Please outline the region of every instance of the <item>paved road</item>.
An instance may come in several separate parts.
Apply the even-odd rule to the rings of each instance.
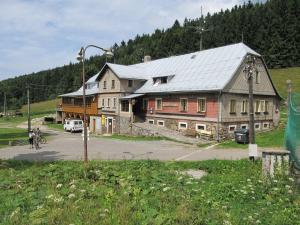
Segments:
[[[201,149],[196,146],[167,141],[126,141],[107,138],[91,137],[88,143],[88,155],[89,159],[117,160],[128,159],[147,159],[170,160],[190,160],[194,161],[212,159],[236,159],[247,158],[248,156],[247,150],[229,149],[224,150],[216,149]],[[73,134],[62,132],[53,132],[47,144],[41,146],[42,148],[38,150],[29,149],[29,146],[17,146],[0,149],[0,159],[36,160],[41,161],[66,160],[81,160],[83,157],[83,143],[81,134]]]

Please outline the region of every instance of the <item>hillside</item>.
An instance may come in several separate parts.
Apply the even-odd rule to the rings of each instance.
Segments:
[[[198,51],[200,42],[199,33],[199,29],[207,29],[210,31],[203,33],[203,45],[204,49],[235,43],[242,41],[247,45],[259,53],[263,56],[269,68],[300,67],[300,7],[299,0],[271,0],[264,3],[251,3],[250,1],[246,4],[236,6],[231,9],[212,14],[208,14],[204,17],[193,19],[187,19],[181,24],[176,20],[173,26],[165,30],[156,29],[152,34],[137,35],[134,39],[122,42],[113,46],[114,56],[113,62],[126,65],[141,62],[144,55],[150,55],[152,59],[156,59]],[[26,96],[26,86],[29,85],[32,93],[31,98],[32,103],[56,98],[58,95],[76,90],[81,86],[81,64],[71,64],[6,80],[0,82],[0,91],[7,93],[8,105],[10,109],[20,108],[27,101]],[[87,78],[98,72],[107,60],[102,56],[96,56],[86,60],[86,66]],[[3,102],[3,93],[0,93],[0,111],[2,110]]]
[[[56,111],[57,104],[58,104],[60,100],[59,99],[56,99],[52,100],[44,101],[40,102],[31,104],[31,113],[34,114],[49,113],[47,112],[51,113]],[[27,114],[27,104],[22,106],[21,111],[23,114]]]
[[[285,98],[287,96],[286,85],[286,80],[290,80],[292,81],[293,91],[300,93],[300,67],[294,67],[294,68],[274,69],[270,70],[271,76],[275,86],[281,96]]]

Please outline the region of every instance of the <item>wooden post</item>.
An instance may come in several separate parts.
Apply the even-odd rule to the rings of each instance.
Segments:
[[[268,178],[273,178],[276,173],[274,172],[277,170],[281,172],[283,174],[288,174],[289,172],[289,158],[290,152],[286,150],[266,150],[262,151],[262,167],[264,176]]]

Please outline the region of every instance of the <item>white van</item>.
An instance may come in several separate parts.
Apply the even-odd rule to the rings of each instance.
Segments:
[[[74,132],[79,131],[83,131],[83,121],[81,120],[65,120],[64,129],[66,131]]]

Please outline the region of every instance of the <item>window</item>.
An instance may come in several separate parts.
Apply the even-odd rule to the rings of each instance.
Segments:
[[[259,84],[261,81],[261,76],[260,72],[256,72],[255,77],[256,84]]]
[[[109,109],[110,105],[110,98],[108,98],[107,101],[107,106]]]
[[[152,119],[148,119],[148,123],[150,124],[154,124],[154,120]]]
[[[164,121],[162,120],[158,120],[157,123],[158,126],[164,126]]]
[[[264,112],[267,113],[269,112],[269,102],[267,101],[265,101],[265,108]]]
[[[161,84],[166,84],[168,79],[168,77],[161,77]]]
[[[261,101],[257,100],[255,102],[255,112],[258,113],[260,112],[260,102]]]
[[[121,111],[124,112],[129,112],[129,101],[125,100],[124,100],[122,101],[121,102]]]
[[[260,130],[260,123],[255,123],[254,126],[255,130]]]
[[[116,98],[114,96],[113,101],[113,108],[116,108]]]
[[[106,81],[103,81],[103,89],[106,89],[107,88],[107,84]]]
[[[206,130],[206,125],[204,124],[196,124],[196,131]]]
[[[236,127],[236,125],[229,125],[228,127],[228,131],[229,133],[233,133],[235,131]]]
[[[268,129],[269,128],[269,124],[270,123],[266,122],[264,123],[263,124],[263,129]]]
[[[153,78],[153,85],[158,86],[156,85],[164,84],[168,83],[174,76],[175,75],[169,75],[171,76],[156,77]]]
[[[187,107],[188,99],[186,99],[182,98],[181,100],[180,98],[180,111],[182,111],[186,112],[187,111]]]
[[[105,105],[105,99],[103,97],[102,102],[102,107],[106,106]]]
[[[242,102],[241,113],[247,113],[248,111],[248,100],[243,100]]]
[[[231,101],[230,99],[230,113],[232,114],[236,113],[236,100],[232,99]]]
[[[248,129],[248,124],[241,124],[241,129]]]
[[[155,107],[156,110],[162,110],[162,99],[160,98],[156,98]]]
[[[198,98],[198,112],[206,112],[206,99],[204,98]]]
[[[111,89],[115,89],[115,80],[112,80],[111,87]]]
[[[143,107],[142,105],[143,109],[143,110],[147,110],[148,108],[148,99],[143,99]]]
[[[128,87],[133,87],[133,80],[128,80]]]
[[[185,122],[179,122],[178,124],[178,128],[181,129],[187,129],[187,123]]]
[[[265,112],[265,100],[260,100],[260,111],[258,112]]]

